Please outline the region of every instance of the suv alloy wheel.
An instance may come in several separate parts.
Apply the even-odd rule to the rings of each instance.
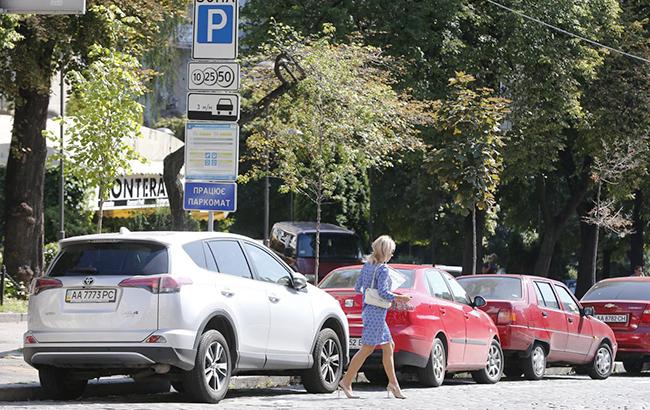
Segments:
[[[186,373],[182,385],[188,398],[194,401],[210,403],[217,403],[225,396],[227,392],[232,370],[232,362],[228,344],[226,340],[221,333],[215,330],[208,330],[202,336],[198,346],[196,359],[194,368]]]
[[[342,376],[343,368],[343,357],[341,345],[338,335],[332,329],[326,328],[320,331],[313,353],[313,366],[302,374],[302,382],[306,390],[311,393],[331,393],[336,389]]]

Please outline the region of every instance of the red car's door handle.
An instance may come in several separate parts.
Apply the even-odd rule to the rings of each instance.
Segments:
[[[464,317],[469,320],[469,314],[464,314]]]
[[[541,312],[543,317],[545,318],[548,317],[548,313],[546,312]]]
[[[571,317],[568,317],[568,321],[571,323],[575,322],[573,321],[575,320]]]
[[[446,308],[440,307],[439,310],[440,308],[440,312],[442,315],[446,315]]]

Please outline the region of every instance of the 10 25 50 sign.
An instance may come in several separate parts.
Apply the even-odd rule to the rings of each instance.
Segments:
[[[197,91],[215,90],[220,91],[235,91],[239,90],[240,84],[239,80],[240,76],[240,67],[238,63],[201,62],[190,62],[188,65],[188,90]]]

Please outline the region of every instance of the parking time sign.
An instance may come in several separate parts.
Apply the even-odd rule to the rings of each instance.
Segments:
[[[194,0],[194,32],[193,37],[192,58],[197,59],[232,60],[237,58],[238,46],[238,0]]]

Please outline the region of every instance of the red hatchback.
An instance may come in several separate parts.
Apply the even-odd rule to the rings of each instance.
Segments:
[[[395,346],[395,367],[404,372],[416,372],[420,382],[427,386],[438,386],[443,383],[446,371],[453,372],[470,371],[475,381],[482,383],[495,383],[501,378],[503,366],[503,356],[496,327],[488,315],[476,307],[486,302],[480,296],[471,301],[465,291],[450,274],[431,266],[391,264],[391,268],[399,272],[406,280],[396,292],[414,297],[408,304],[394,303],[388,311],[387,320]],[[337,269],[328,274],[318,286],[338,299],[347,316],[349,324],[351,355],[360,348],[362,329],[362,296],[353,290],[362,266],[357,265]],[[381,350],[377,349],[361,369],[372,383],[386,384],[387,380],[381,364]]]
[[[579,372],[588,374],[594,379],[604,379],[610,376],[613,370],[617,345],[615,335],[608,326],[591,316],[594,311],[590,308],[583,308],[564,284],[547,278],[522,275],[477,275],[459,277],[458,281],[467,291],[470,296],[479,294],[487,300],[487,304],[481,308],[493,319],[497,326],[505,356],[505,374],[512,377],[520,377],[522,372],[528,380],[542,379],[548,364],[576,366]]]
[[[650,277],[625,277],[600,281],[589,290],[582,299],[583,305],[593,307],[595,311],[595,316],[609,325],[615,333],[617,342],[619,346],[616,359],[623,362],[626,372],[631,373],[640,373],[643,369],[645,363],[650,361]]]

